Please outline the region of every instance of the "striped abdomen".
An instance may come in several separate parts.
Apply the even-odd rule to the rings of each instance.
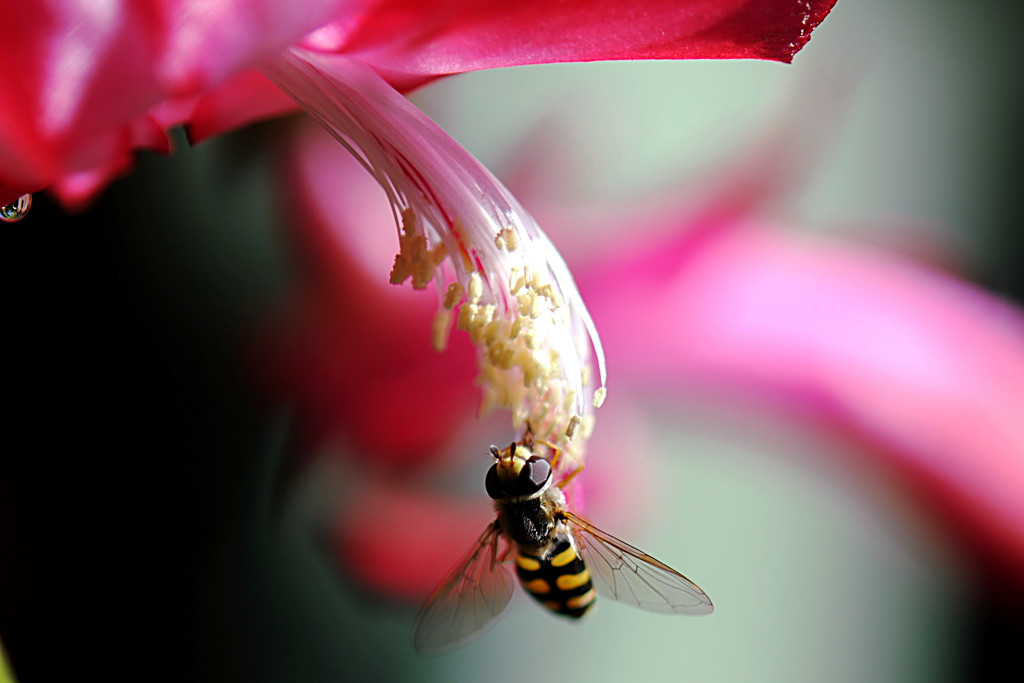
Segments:
[[[523,586],[538,602],[557,613],[574,618],[580,618],[594,602],[595,594],[589,573],[583,561],[578,555],[564,532],[556,532],[549,543],[539,555],[519,549],[516,558],[516,572]]]

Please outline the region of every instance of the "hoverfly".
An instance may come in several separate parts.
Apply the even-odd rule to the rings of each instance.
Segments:
[[[421,654],[440,654],[478,637],[509,604],[514,586],[505,562],[512,551],[517,576],[524,589],[542,605],[557,614],[574,619],[581,618],[593,604],[597,594],[653,612],[698,615],[713,611],[711,600],[696,584],[660,561],[601,530],[567,509],[563,488],[580,469],[573,471],[553,486],[553,472],[561,452],[555,445],[535,439],[528,428],[522,440],[504,449],[489,447],[495,461],[487,473],[484,486],[494,502],[496,517],[466,554],[436,588],[419,614],[414,631],[414,647]],[[554,453],[550,461],[535,452],[538,442]],[[499,552],[502,540],[506,548]]]

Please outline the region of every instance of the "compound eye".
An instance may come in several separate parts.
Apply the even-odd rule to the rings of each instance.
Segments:
[[[498,476],[497,465],[492,465],[487,472],[485,479],[485,488],[489,497],[496,500],[501,499],[506,497],[501,483]]]
[[[523,466],[517,478],[516,484],[518,489],[528,495],[540,490],[547,482],[551,474],[551,468],[548,461],[538,456],[532,456]]]

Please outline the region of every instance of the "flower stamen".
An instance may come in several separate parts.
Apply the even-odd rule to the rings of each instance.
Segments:
[[[396,285],[410,279],[415,290],[435,283],[442,307],[432,323],[431,342],[435,349],[445,349],[452,324],[467,333],[478,349],[481,415],[495,408],[508,408],[515,428],[521,430],[529,424],[536,438],[557,443],[577,466],[583,462],[583,441],[593,424],[593,410],[604,401],[604,359],[596,332],[564,261],[530,215],[495,177],[369,67],[343,55],[318,53],[302,48],[290,48],[267,64],[263,71],[332,133],[381,185],[392,207],[399,234],[399,248],[389,280]],[[593,389],[588,380],[595,360],[601,382]]]

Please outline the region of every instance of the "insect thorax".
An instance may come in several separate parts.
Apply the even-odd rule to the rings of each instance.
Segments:
[[[497,504],[498,518],[503,532],[519,546],[537,547],[546,544],[551,534],[554,524],[554,520],[541,496],[535,498],[513,502],[502,502]]]

